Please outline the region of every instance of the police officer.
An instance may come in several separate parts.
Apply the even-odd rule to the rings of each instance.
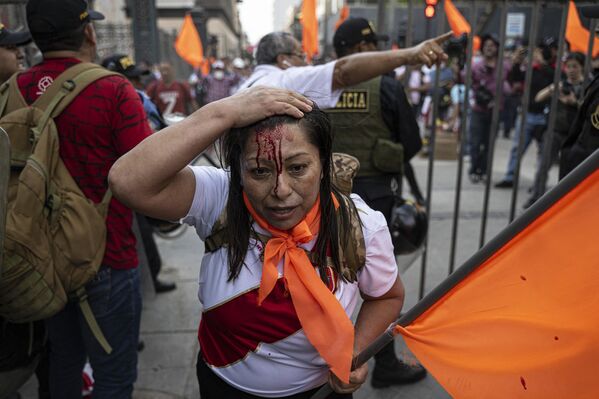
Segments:
[[[383,75],[344,89],[335,107],[327,110],[335,136],[334,151],[347,153],[359,159],[360,163],[359,175],[354,179],[353,191],[360,195],[370,207],[383,213],[389,224],[392,208],[398,195],[398,188],[405,165],[409,167],[408,162],[422,147],[419,129],[401,83],[392,75]],[[426,370],[419,364],[409,365],[396,358],[393,341],[375,356],[375,365],[371,382],[374,388],[379,388],[418,381],[426,376]],[[370,23],[364,18],[352,18],[341,24],[334,35],[333,42],[337,56],[342,59],[353,54],[377,50],[377,41],[387,39],[375,33]]]
[[[599,147],[599,75],[596,75],[585,91],[584,98],[568,136],[562,147],[560,162],[560,180],[581,163]],[[599,5],[580,7],[582,14],[587,17],[592,18],[599,18]]]

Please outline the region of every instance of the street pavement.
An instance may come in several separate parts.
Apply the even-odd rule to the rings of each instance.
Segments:
[[[198,398],[199,394],[195,371],[196,358],[198,353],[197,330],[201,309],[197,296],[197,278],[204,247],[192,229],[188,228],[182,236],[173,240],[157,239],[163,261],[162,279],[177,282],[177,289],[171,292],[155,295],[149,287],[147,271],[144,280],[144,300],[141,330],[141,338],[146,345],[139,357],[138,376],[134,394],[134,399],[167,399]],[[435,160],[434,168],[428,251],[425,275],[425,291],[429,292],[448,275],[454,206],[457,165],[457,160]],[[466,173],[469,163],[465,162],[458,231],[456,268],[478,250],[484,189],[483,183],[471,184]],[[414,384],[375,390],[367,383],[353,395],[357,399],[383,399],[394,398],[441,399],[450,397],[436,381],[433,376],[428,375],[426,379]],[[511,190],[491,188],[486,237],[487,242],[507,225],[511,198]],[[407,291],[404,310],[411,308],[418,301],[422,261],[420,257],[401,275]],[[528,197],[527,188],[532,186],[536,148],[530,148],[523,161],[519,198],[518,212],[522,213],[522,205]],[[498,137],[493,172],[493,182],[499,181],[505,170],[511,141]],[[416,157],[412,162],[422,189],[425,194],[428,162],[426,158]],[[23,399],[36,399],[36,381],[33,377],[21,391]],[[395,350],[401,357],[414,358],[399,337]],[[555,167],[550,173],[549,184],[554,185],[557,180],[557,172]],[[405,261],[402,257],[399,265],[405,268]]]

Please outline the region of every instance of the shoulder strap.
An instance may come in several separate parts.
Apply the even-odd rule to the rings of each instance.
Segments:
[[[96,64],[90,63],[80,63],[69,68],[59,75],[48,88],[32,105],[38,109],[45,110],[61,95],[61,91],[66,93],[60,98],[67,98],[58,106],[59,101],[57,102],[53,117],[58,116],[63,109],[84,89],[90,84],[95,81],[106,76],[115,75],[119,75],[115,72],[109,71]]]
[[[63,85],[66,81],[74,79],[78,75],[86,70],[96,67],[98,65],[83,62],[68,68],[59,75],[38,99],[31,104],[37,108],[45,109],[56,95],[58,95]]]
[[[35,136],[34,143],[38,140],[49,119],[57,117],[77,96],[83,90],[91,83],[103,77],[120,74],[105,69],[97,65],[89,63],[82,63],[68,69],[59,76],[42,96],[32,105],[45,111],[37,127],[32,130]]]

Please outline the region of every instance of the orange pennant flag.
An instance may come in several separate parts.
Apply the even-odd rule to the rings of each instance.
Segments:
[[[465,33],[470,34],[471,30],[471,26],[465,18],[456,7],[451,0],[445,0],[444,5],[444,9],[450,26],[454,34],[454,36],[458,37]],[[473,51],[475,52],[479,50],[481,44],[480,39],[477,35],[473,40]]]
[[[346,20],[349,18],[350,11],[348,6],[345,2],[339,13],[339,18],[336,23],[335,26],[335,30],[337,30],[340,25]]]
[[[525,220],[516,231],[517,220],[505,230],[511,232],[496,245],[488,245],[490,255],[483,261],[472,260],[475,267],[469,274],[458,270],[449,279],[456,277],[445,293],[411,323],[399,329],[409,348],[453,398],[545,398],[596,398],[599,392],[599,380],[596,367],[599,354],[599,248],[596,241],[599,218],[599,152],[581,167],[573,172],[550,193],[547,198],[558,198],[552,205],[536,205],[521,217]],[[566,195],[555,194],[559,186]]]
[[[566,30],[566,38],[570,44],[571,51],[581,52],[586,55],[588,50],[589,38],[589,32],[582,24],[574,1],[570,0],[569,7]],[[593,47],[593,57],[599,56],[599,40],[595,36]]]
[[[301,22],[303,27],[302,32],[302,45],[308,61],[311,61],[314,55],[318,54],[319,50],[318,35],[318,23],[316,15],[316,0],[304,0],[302,6],[301,12],[302,16]]]
[[[185,16],[184,21],[174,46],[179,56],[184,60],[195,68],[202,68],[202,71],[206,70],[205,74],[209,72],[209,66],[207,62],[205,62],[203,54],[203,48],[199,34],[190,14],[189,13]]]

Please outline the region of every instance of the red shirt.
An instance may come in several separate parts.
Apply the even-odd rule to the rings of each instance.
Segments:
[[[110,168],[117,159],[135,146],[151,133],[140,98],[131,84],[123,76],[110,76],[95,81],[82,91],[77,97],[55,120],[58,131],[60,146],[60,155],[66,167],[86,196],[97,203],[101,201],[107,189],[107,178]],[[132,230],[132,211],[117,200],[113,198],[110,204],[107,220],[107,241],[103,265],[118,269],[136,268],[138,263],[135,237]],[[81,62],[73,58],[46,59],[45,61],[18,75],[18,83],[21,93],[28,104],[33,103],[45,90],[48,84],[69,67]]]
[[[179,113],[184,115],[188,115],[187,108],[192,100],[190,89],[186,84],[176,81],[170,82],[172,83],[168,85],[161,81],[154,82],[148,87],[147,92],[148,95],[163,115],[175,113]]]

